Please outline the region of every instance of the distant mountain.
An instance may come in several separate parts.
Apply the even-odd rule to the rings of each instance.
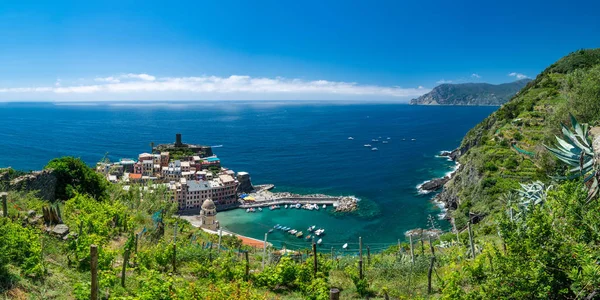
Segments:
[[[495,85],[486,83],[443,84],[436,87],[430,92],[416,99],[412,99],[410,104],[415,105],[471,105],[475,106],[480,105],[501,105],[509,101],[515,94],[529,83],[532,79],[524,79],[513,82]]]

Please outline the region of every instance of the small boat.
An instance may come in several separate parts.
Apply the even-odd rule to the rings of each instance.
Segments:
[[[317,244],[321,244],[322,243],[322,239],[319,239],[317,242]]]
[[[392,138],[388,137],[387,136],[387,140],[390,140]]]
[[[413,138],[412,140],[411,138],[411,141],[415,141],[417,140]]]
[[[280,224],[277,224],[273,227],[276,228],[280,226]]]
[[[258,210],[262,212],[262,208],[259,207]]]
[[[297,205],[296,203],[296,208],[298,208],[298,210],[301,206],[302,205],[298,203]]]
[[[326,208],[326,204],[325,203],[322,207],[324,210]]]
[[[317,210],[319,210],[319,207],[316,203],[313,207]]]
[[[348,244],[346,243],[341,247],[344,249],[346,249],[348,246]]]
[[[348,137],[348,140],[354,140],[354,138],[352,137]]]
[[[371,147],[371,145],[369,144],[365,144],[364,147]]]
[[[270,233],[271,233],[275,230],[271,229],[267,232]]]
[[[370,150],[372,151],[378,151],[378,148],[375,147]]]
[[[312,237],[311,236],[310,234],[306,236],[306,240],[308,240]]]
[[[311,225],[308,229],[309,232],[313,231],[316,227],[314,224],[312,227]]]
[[[293,229],[288,232],[291,234],[296,234],[298,231],[294,229]]]
[[[372,142],[377,142],[380,140],[376,139],[372,139]]]
[[[298,236],[298,238],[302,237],[303,233],[301,230],[300,232],[299,232],[295,234],[297,238]]]
[[[246,212],[249,213],[250,211],[249,207],[247,210],[246,208]]]
[[[288,207],[287,203],[284,207],[285,207],[286,210]]]
[[[388,141],[384,141],[381,143],[385,144],[388,144]]]
[[[378,138],[381,139],[383,137],[379,136]]]

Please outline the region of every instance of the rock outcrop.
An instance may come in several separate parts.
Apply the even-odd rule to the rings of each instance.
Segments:
[[[18,177],[10,181],[8,188],[8,190],[12,190],[26,192],[36,192],[36,195],[44,200],[53,201],[55,200],[55,193],[57,182],[57,178],[53,170],[44,170],[42,171],[38,171]]]
[[[419,189],[426,192],[432,192],[437,190],[443,187],[445,183],[449,181],[450,180],[450,176],[446,176],[442,178],[437,178],[427,181],[419,186]]]

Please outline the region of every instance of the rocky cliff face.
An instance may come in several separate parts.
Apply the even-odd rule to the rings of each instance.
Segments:
[[[515,82],[496,85],[484,83],[447,84],[443,84],[436,87],[430,92],[416,99],[412,99],[410,104],[419,105],[500,105],[508,101],[531,80],[524,79]]]

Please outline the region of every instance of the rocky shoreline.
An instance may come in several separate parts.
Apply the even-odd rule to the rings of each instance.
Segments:
[[[426,181],[418,186],[417,188],[421,194],[427,194],[442,189],[442,191],[433,197],[432,201],[439,204],[443,211],[441,215],[443,219],[451,220],[451,218],[448,214],[448,210],[457,209],[458,201],[457,197],[452,197],[457,194],[448,191],[448,183],[455,178],[456,174],[463,168],[457,161],[462,151],[458,148],[452,151],[443,151],[438,155],[441,157],[446,157],[450,160],[456,162],[456,168],[446,176],[440,178],[436,178]]]

